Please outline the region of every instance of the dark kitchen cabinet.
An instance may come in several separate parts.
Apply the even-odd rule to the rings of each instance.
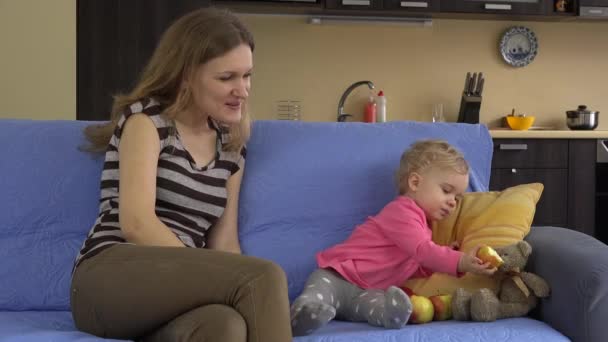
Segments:
[[[212,0],[211,5],[215,7],[223,7],[228,8],[237,12],[245,13],[280,14],[300,14],[304,15],[309,14],[321,14],[325,6],[325,0]]]
[[[544,225],[565,227],[573,229],[595,236],[595,140],[585,139],[494,139],[494,151],[490,182],[490,190],[499,191],[512,186],[526,183],[539,182],[544,184],[544,191],[537,205],[533,225]]]
[[[382,0],[325,0],[326,8],[329,9],[337,9],[360,10],[371,10],[382,9]]]
[[[440,7],[439,6],[440,0],[410,0],[406,1],[402,0],[384,0],[383,4],[383,8],[389,10],[408,12],[421,12],[426,13],[439,12]]]
[[[496,1],[488,0],[441,0],[440,4],[441,12],[458,13],[478,13],[514,15],[531,15],[533,16],[545,14],[546,5],[547,1],[553,1],[551,0],[527,0],[523,1],[519,0],[500,0]]]
[[[130,90],[153,51],[162,33],[175,19],[188,12],[210,4],[210,0],[77,0],[77,120],[108,120],[114,94]]]
[[[606,19],[608,18],[608,0],[578,0],[580,4],[580,15],[591,18],[597,19],[601,18]]]
[[[579,21],[608,19],[608,0],[566,0],[564,8],[558,6],[561,0],[413,0],[211,0],[211,5],[230,8],[238,12],[249,13],[263,13],[317,15],[378,16],[405,16],[450,19],[531,20],[538,21]]]

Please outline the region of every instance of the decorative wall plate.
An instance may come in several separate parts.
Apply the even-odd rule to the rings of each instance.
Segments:
[[[515,67],[522,67],[527,65],[533,61],[537,54],[538,50],[538,41],[534,32],[528,28],[521,26],[516,26],[508,29],[502,36],[500,43],[500,51],[504,60],[509,64]]]

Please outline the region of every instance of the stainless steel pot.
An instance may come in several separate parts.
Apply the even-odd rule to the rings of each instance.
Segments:
[[[567,125],[570,129],[575,130],[591,130],[595,129],[598,125],[598,111],[591,111],[587,110],[587,106],[583,105],[579,105],[577,110],[566,111],[567,117]]]

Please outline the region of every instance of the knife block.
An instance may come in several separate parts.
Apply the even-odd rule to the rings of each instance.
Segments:
[[[460,108],[457,122],[475,124],[479,123],[479,115],[482,98],[481,96],[475,96],[463,94],[461,100]]]

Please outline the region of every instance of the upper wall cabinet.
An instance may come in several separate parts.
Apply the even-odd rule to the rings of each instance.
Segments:
[[[314,13],[318,14],[323,11],[325,4],[325,0],[212,0],[211,2],[213,6],[220,7],[225,7],[238,11],[236,12],[251,13],[301,14],[310,14]],[[164,0],[168,2],[171,0]]]
[[[546,5],[547,1],[545,0],[460,0],[440,0],[441,12],[470,13],[505,14],[528,15],[541,15],[545,14]]]
[[[496,19],[519,20],[560,21],[579,21],[590,19],[596,21],[600,19],[608,20],[608,0],[210,0],[213,6],[228,7],[238,12],[249,13],[263,13],[316,15],[383,16],[415,16],[434,17],[446,19]]]
[[[382,0],[325,0],[327,10],[328,9],[338,9],[361,10],[367,10],[382,9]]]
[[[423,12],[427,13],[439,11],[440,0],[410,0],[406,1],[400,0],[384,0],[384,5],[382,6],[386,9],[401,11],[412,12]]]

